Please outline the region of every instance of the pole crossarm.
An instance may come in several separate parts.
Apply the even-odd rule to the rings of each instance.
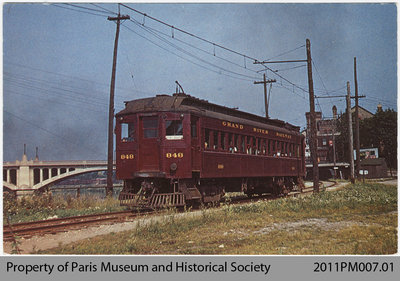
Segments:
[[[252,64],[261,64],[276,63],[292,63],[303,62],[307,62],[307,60],[289,60],[285,61],[265,61],[259,62],[261,61],[256,61]]]
[[[254,84],[261,84],[268,83],[272,83],[276,82],[276,79],[269,79],[265,81],[254,81]]]
[[[337,95],[333,96],[315,96],[315,98],[345,98],[348,96],[346,95]],[[367,96],[363,95],[362,96],[358,96],[358,98],[364,98]],[[356,97],[357,96],[352,96],[349,98],[355,99]]]
[[[271,84],[271,88],[272,87],[272,83],[274,83],[277,81],[274,79],[266,79],[266,75],[264,72],[263,77],[263,81],[254,81],[254,84],[263,84],[264,86],[264,92],[265,110],[265,117],[268,118],[269,118],[268,107],[269,102],[269,98],[267,94],[267,84]]]
[[[123,20],[129,20],[130,18],[130,16],[128,15],[120,15],[122,16],[114,17],[110,17],[106,18],[110,21]]]

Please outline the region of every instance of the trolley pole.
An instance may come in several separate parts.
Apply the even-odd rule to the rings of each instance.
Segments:
[[[311,155],[313,166],[313,187],[314,193],[319,192],[319,171],[318,167],[317,144],[317,135],[316,124],[315,103],[312,73],[312,68],[311,53],[310,40],[306,39],[307,62],[308,76],[309,91],[310,109],[310,124],[311,130],[310,143]]]
[[[354,165],[353,146],[353,135],[352,122],[351,105],[350,86],[350,82],[347,82],[347,94],[346,98],[347,108],[348,126],[349,142],[349,151],[350,171],[350,179],[353,184],[355,182],[354,177]]]
[[[113,61],[112,70],[112,74],[110,88],[109,112],[108,133],[108,147],[107,176],[107,180],[106,195],[110,197],[113,192],[113,184],[112,180],[113,170],[113,135],[114,103],[115,82],[116,72],[117,52],[119,35],[120,25],[120,21],[123,20],[130,19],[129,15],[123,15],[123,17],[119,13],[117,17],[108,17],[108,21],[116,21],[117,25],[116,29],[116,33],[114,45]]]

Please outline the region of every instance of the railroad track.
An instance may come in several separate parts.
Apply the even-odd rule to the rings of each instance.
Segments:
[[[119,212],[105,213],[85,215],[62,218],[57,218],[45,220],[19,223],[3,226],[3,241],[15,241],[15,237],[22,237],[27,238],[35,235],[52,234],[81,228],[86,226],[113,222],[112,223],[125,221],[146,214],[154,213],[154,211],[146,211],[139,214],[131,211],[121,211]],[[233,198],[229,200],[230,203],[235,204],[243,204],[256,201],[263,199],[272,200],[277,198],[269,194],[258,196],[248,198]],[[313,192],[313,187],[304,188],[302,192],[293,192],[289,193],[288,197],[302,196]],[[331,187],[337,183],[333,182],[329,182],[330,185],[325,187]]]
[[[28,222],[18,223],[10,225],[3,225],[3,241],[13,241],[16,236],[21,237],[28,237],[39,234],[44,234],[61,232],[73,229],[81,228],[84,226],[99,224],[107,222],[119,222],[139,216],[139,214],[128,211],[119,211],[121,212],[104,213],[61,218],[57,218],[45,220]]]

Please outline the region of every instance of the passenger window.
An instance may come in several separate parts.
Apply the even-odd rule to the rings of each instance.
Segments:
[[[234,143],[233,152],[238,152],[239,150],[239,139],[238,135],[235,134],[234,137]]]
[[[232,153],[234,148],[234,144],[233,135],[234,134],[230,133],[228,135],[228,146],[229,152],[231,152]]]
[[[178,140],[183,139],[183,127],[182,120],[167,120],[165,124],[166,124],[166,139],[171,140]]]
[[[134,141],[134,132],[135,132],[134,128],[134,124],[132,123],[121,123],[121,141],[124,142],[130,142]]]
[[[259,155],[261,151],[262,147],[261,146],[261,139],[257,138],[257,144],[256,155]]]
[[[276,151],[278,152],[276,154],[279,158],[281,155],[281,142],[279,141],[277,141],[277,147]]]
[[[226,150],[226,146],[225,139],[226,139],[225,134],[224,132],[221,132],[221,148],[222,150]]]
[[[142,119],[143,125],[143,132],[144,138],[154,138],[158,137],[158,119],[157,119],[153,117],[145,117]]]
[[[205,129],[205,134],[204,147],[205,149],[209,149],[210,147],[210,133],[209,129]]]
[[[262,153],[263,155],[267,155],[268,151],[267,152],[268,146],[267,148],[268,141],[264,139],[263,141],[262,139]]]
[[[220,132],[213,132],[214,141],[213,144],[213,149],[216,150],[218,149],[219,145],[218,139],[219,133]]]

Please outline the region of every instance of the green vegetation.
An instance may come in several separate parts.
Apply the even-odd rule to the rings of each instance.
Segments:
[[[377,110],[375,114],[371,118],[367,118],[360,121],[360,148],[379,148],[379,158],[385,158],[387,164],[390,169],[397,169],[397,112],[391,109],[381,111]],[[348,135],[347,128],[348,124],[347,117],[338,118],[338,131],[342,134],[336,139],[337,150],[339,153],[339,161],[343,160],[348,161],[348,157],[347,153],[348,149]],[[351,114],[355,120],[355,113]],[[354,127],[356,122],[353,122]],[[353,127],[353,131],[356,129]],[[354,137],[354,142],[356,141]]]
[[[100,236],[39,253],[54,254],[392,254],[397,252],[397,187],[374,184],[355,184],[334,192],[326,192],[302,198],[287,198],[269,201],[262,201],[245,205],[234,205],[226,204],[218,209],[203,210],[185,215],[173,213],[158,219],[149,219],[140,223],[134,230]]]
[[[4,194],[3,201],[3,224],[7,224],[7,218],[9,215],[10,223],[14,223],[41,220],[51,218],[58,218],[81,215],[99,213],[123,210],[123,208],[119,206],[119,201],[114,198],[106,198],[104,199],[98,196],[83,195],[78,198],[70,196],[54,196],[50,193],[45,193],[45,194],[16,198],[7,194]]]

